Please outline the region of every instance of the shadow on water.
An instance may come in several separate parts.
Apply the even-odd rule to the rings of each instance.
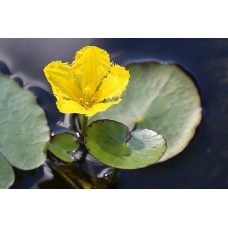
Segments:
[[[51,61],[55,60],[72,61],[72,57],[77,50],[83,46],[90,44],[99,46],[107,50],[116,63],[126,65],[133,62],[139,62],[151,60],[166,63],[173,63],[177,64],[190,73],[200,92],[203,110],[203,120],[198,128],[195,136],[185,150],[175,157],[163,163],[158,164],[141,169],[129,171],[125,170],[119,172],[119,181],[116,187],[119,188],[228,188],[228,130],[227,126],[228,122],[228,39],[91,39],[93,40],[82,39],[0,39],[0,48],[0,68],[4,73],[11,74],[18,84],[27,88],[37,96],[37,102],[45,111],[48,121],[49,126],[54,133],[64,131],[66,128],[57,124],[58,121],[63,121],[64,116],[57,111],[55,104],[55,100],[51,93],[50,88],[43,75],[43,67]],[[27,172],[16,170],[17,176],[17,181],[12,188],[68,188],[64,182],[51,171],[46,164],[33,171]],[[83,168],[87,173],[93,172],[94,176],[105,175],[106,171],[102,174],[103,171],[106,167],[96,162],[89,156]]]

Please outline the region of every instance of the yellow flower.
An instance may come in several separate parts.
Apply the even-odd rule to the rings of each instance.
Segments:
[[[96,114],[96,113],[104,111],[113,105],[118,104],[121,100],[121,96],[127,85],[129,80],[130,74],[125,68],[110,62],[109,54],[104,50],[94,46],[87,46],[77,52],[76,53],[75,59],[72,64],[67,63],[63,63],[60,61],[54,61],[47,65],[44,69],[45,76],[52,87],[53,92],[57,100],[57,106],[60,112],[65,113],[77,113],[86,115],[88,118]]]

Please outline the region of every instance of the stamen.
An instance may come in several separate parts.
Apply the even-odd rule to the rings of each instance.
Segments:
[[[89,106],[89,102],[85,102],[85,106],[88,107]]]
[[[95,102],[97,98],[95,97],[92,98],[92,103],[94,103]]]
[[[84,101],[83,98],[79,98],[79,102],[82,103]]]
[[[88,86],[84,89],[83,90],[83,94],[85,95],[89,95],[91,92],[90,86],[89,88]]]

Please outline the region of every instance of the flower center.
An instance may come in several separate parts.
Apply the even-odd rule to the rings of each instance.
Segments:
[[[80,105],[86,108],[87,109],[88,109],[93,106],[93,105],[96,101],[96,96],[93,95],[95,94],[93,94],[91,89],[89,89],[91,88],[87,86],[84,90],[83,88],[82,95],[84,97],[80,97],[79,99],[79,103],[82,104]]]

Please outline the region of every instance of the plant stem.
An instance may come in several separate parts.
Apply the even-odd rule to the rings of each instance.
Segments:
[[[73,189],[79,189],[80,187],[69,178],[68,177],[65,173],[61,171],[62,170],[58,168],[54,163],[50,162],[49,161],[49,166],[64,179]]]
[[[84,115],[83,114],[82,124],[82,128],[81,133],[82,139],[84,139],[86,131],[87,124],[88,122],[88,118]]]
[[[84,115],[82,116],[81,129],[81,138],[80,136],[82,143],[83,141],[84,146],[85,144],[85,139],[86,129],[88,121],[88,118]],[[83,151],[83,152],[82,156],[79,162],[80,164],[84,162],[84,160],[85,160],[88,153],[87,149],[85,149],[81,151]]]
[[[68,176],[62,172],[60,172],[62,171],[56,168],[53,169],[56,171],[61,177],[62,175],[63,180],[64,178],[70,186],[75,189],[79,189],[79,186],[74,183],[69,177],[68,179]]]

